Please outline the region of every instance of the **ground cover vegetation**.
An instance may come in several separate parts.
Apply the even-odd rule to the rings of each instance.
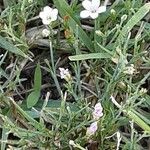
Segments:
[[[50,150],[56,150],[58,149],[67,150],[145,150],[150,149],[150,12],[150,2],[145,0],[41,0],[2,0],[0,3],[0,129],[1,137],[0,144],[1,150],[25,150],[29,149]]]

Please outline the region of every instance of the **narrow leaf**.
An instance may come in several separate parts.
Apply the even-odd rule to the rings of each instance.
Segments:
[[[7,129],[3,127],[2,129],[2,133],[1,146],[1,150],[5,150],[6,148],[6,143],[8,136],[8,130]]]
[[[69,56],[69,59],[72,61],[84,60],[91,59],[96,59],[109,58],[112,56],[107,53],[91,53],[89,54],[84,54],[72,56]]]
[[[40,91],[34,91],[30,93],[27,99],[27,107],[30,108],[34,106],[38,101],[40,96]]]
[[[34,106],[38,101],[40,96],[41,84],[41,72],[40,65],[38,62],[36,69],[35,70],[34,79],[34,83],[33,92],[31,93],[30,94],[27,99],[27,107],[30,108]]]
[[[59,100],[48,100],[48,102],[46,108],[52,111],[59,110],[61,107],[61,101]],[[76,104],[74,103],[66,102],[66,106],[70,106],[69,107],[72,112],[76,112],[80,110]],[[39,114],[33,110],[27,110],[26,113],[30,115],[31,116],[33,117],[31,118],[39,118],[40,116],[40,114]],[[34,107],[37,109],[41,109],[41,108],[43,104],[43,100],[40,100]]]
[[[0,47],[4,49],[9,51],[10,52],[14,53],[14,54],[22,56],[26,58],[31,59],[29,57],[18,48],[16,47],[5,39],[4,37],[0,36]]]
[[[38,62],[36,69],[35,68],[34,81],[34,90],[38,90],[37,91],[41,89],[41,72],[40,65]]]
[[[136,110],[131,110],[133,111],[128,111],[127,113],[130,119],[131,117],[132,121],[133,119],[135,123],[136,121],[136,125],[137,124],[145,131],[149,133],[150,133],[150,126],[145,122],[134,112]]]
[[[121,32],[121,35],[125,36],[128,32],[130,32],[133,27],[150,11],[150,3],[147,3],[139,9],[127,23],[123,28]],[[119,37],[120,39],[120,36]]]
[[[40,131],[42,128],[41,124],[30,116],[16,103],[13,99],[10,99],[10,100],[14,105],[17,110],[18,110],[19,114],[23,115],[30,123],[31,124],[38,130]]]

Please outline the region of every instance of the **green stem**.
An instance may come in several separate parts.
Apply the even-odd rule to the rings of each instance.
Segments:
[[[99,52],[99,48],[97,44],[98,42],[99,44],[100,38],[96,33],[96,31],[100,29],[100,24],[98,19],[99,18],[95,19],[94,32],[94,44],[95,52]]]
[[[56,71],[55,67],[53,53],[52,42],[50,39],[50,51],[51,63],[52,67],[51,74],[53,78],[55,83],[60,96],[61,96],[62,99],[61,89],[57,78]]]
[[[81,62],[77,61],[77,83],[79,96],[81,96],[81,88],[80,75],[80,63]],[[75,45],[76,55],[77,55],[81,54],[79,49],[78,40],[79,36],[78,35],[78,25],[76,25],[76,38]]]
[[[138,124],[143,130],[149,133],[150,133],[150,126],[144,122],[141,118],[136,115],[137,114],[133,112],[135,112],[135,110],[131,110],[127,111],[128,110],[123,110],[123,112],[125,112],[128,116],[128,117]]]

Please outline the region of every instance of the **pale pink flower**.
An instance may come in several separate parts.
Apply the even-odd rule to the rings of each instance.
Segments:
[[[98,128],[97,124],[97,120],[96,122],[94,122],[90,125],[91,126],[87,128],[87,130],[86,134],[89,136],[94,135]]]
[[[92,113],[94,120],[98,120],[99,118],[103,116],[103,111],[102,113],[103,109],[100,102],[95,105],[93,113]]]
[[[71,77],[70,73],[68,69],[60,68],[59,67],[60,73],[61,80],[62,79],[66,79],[64,80],[68,81],[72,78]]]

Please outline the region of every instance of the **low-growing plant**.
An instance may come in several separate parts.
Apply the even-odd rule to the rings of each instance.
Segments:
[[[149,80],[150,74],[149,44],[150,36],[149,14],[150,8],[150,3],[140,0],[103,1],[97,0],[69,1],[65,0],[41,1],[30,0],[16,1],[5,0],[0,4],[1,9],[0,22],[0,106],[1,150],[10,149],[55,149],[105,150],[109,149],[138,150],[144,150],[149,148],[150,124],[149,110],[150,102]]]

